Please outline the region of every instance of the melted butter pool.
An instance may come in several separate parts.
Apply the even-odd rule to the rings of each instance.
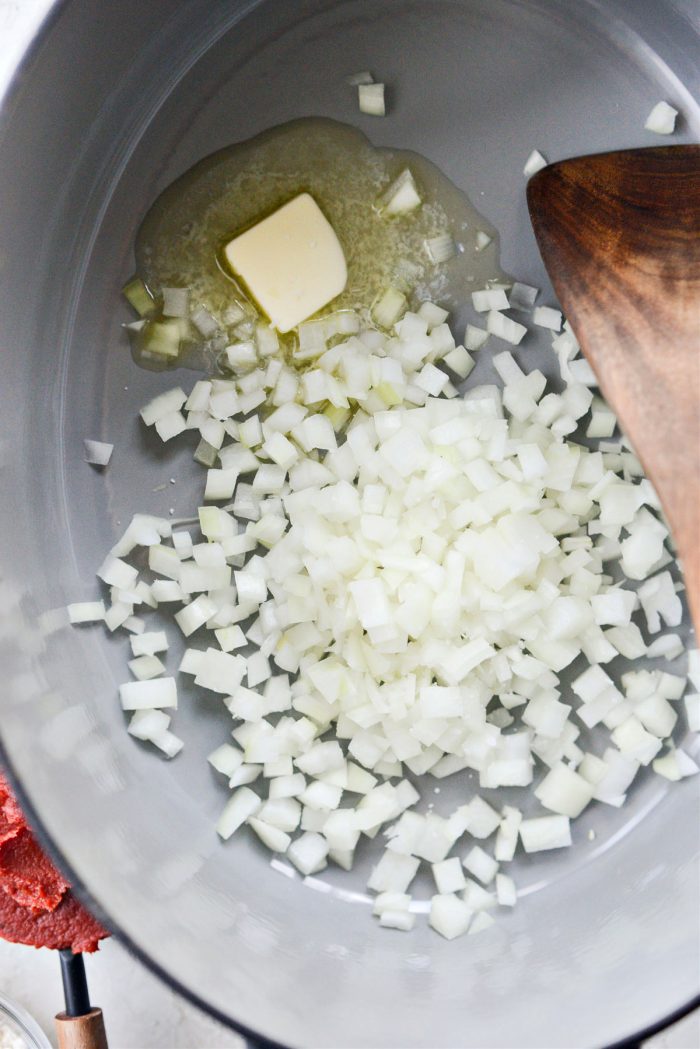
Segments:
[[[414,152],[375,147],[358,129],[329,119],[304,118],[270,129],[252,139],[227,147],[201,161],[160,194],[146,216],[136,239],[137,273],[156,294],[161,287],[189,287],[191,304],[205,306],[218,320],[244,293],[220,261],[224,244],[301,192],[310,192],[333,225],[347,258],[348,280],[344,292],[318,314],[351,307],[367,318],[370,304],[390,285],[406,293],[412,306],[427,298],[452,311],[461,304],[473,289],[505,278],[498,264],[498,233],[462,192],[428,160]],[[422,199],[421,206],[408,214],[389,217],[377,212],[377,199],[406,167],[412,172]],[[430,259],[425,240],[448,233],[458,249],[452,258],[438,265]],[[177,362],[202,367],[202,354],[191,351]],[[492,240],[479,251],[477,240],[480,231]]]

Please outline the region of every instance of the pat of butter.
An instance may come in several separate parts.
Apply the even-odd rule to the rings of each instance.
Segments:
[[[282,333],[289,331],[321,309],[344,290],[347,279],[347,269],[343,250],[333,228],[313,198],[304,192],[227,244],[224,250],[226,260],[232,271],[242,279],[275,328]]]

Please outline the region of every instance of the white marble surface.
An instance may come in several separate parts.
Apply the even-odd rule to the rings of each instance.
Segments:
[[[96,957],[87,960],[88,975],[93,1001],[104,1008],[111,1049],[242,1049],[242,1040],[175,994],[114,941],[107,941]],[[0,990],[26,1007],[53,1040],[52,1017],[63,1006],[58,958],[49,952],[0,942]],[[50,0],[0,0],[0,94],[6,76],[50,4]],[[700,1016],[696,1013],[650,1041],[645,1049],[698,1049],[700,1045]]]
[[[111,1049],[243,1049],[244,1043],[235,1033],[225,1028],[174,993],[133,958],[116,941],[106,941],[97,955],[87,958],[86,964],[92,1000],[104,1009]],[[14,999],[33,1015],[54,1043],[52,1025],[54,1014],[62,1008],[62,993],[58,958],[50,952],[0,942],[0,991]],[[644,1049],[698,1049],[700,1045],[700,1015],[696,1014],[653,1038]]]
[[[96,955],[85,959],[92,1002],[103,1008],[111,1049],[223,1049],[243,1049],[243,1040],[188,1003],[149,972],[115,941],[106,941]],[[53,1017],[63,1006],[59,959],[53,952],[0,942],[0,990],[30,1012],[54,1044]]]

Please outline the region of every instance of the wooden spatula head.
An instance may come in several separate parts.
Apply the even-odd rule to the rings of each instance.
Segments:
[[[682,562],[689,601],[696,628],[700,631],[700,146],[673,146],[615,152],[562,161],[537,172],[528,185],[528,206],[540,250],[560,302],[607,398],[656,488],[669,521]]]

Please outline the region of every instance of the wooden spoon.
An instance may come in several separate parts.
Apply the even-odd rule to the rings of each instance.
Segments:
[[[558,297],[607,400],[612,405],[659,495],[681,558],[689,602],[696,628],[700,633],[700,146],[692,145],[629,150],[572,159],[550,165],[529,180],[527,195],[531,218],[541,253]]]

